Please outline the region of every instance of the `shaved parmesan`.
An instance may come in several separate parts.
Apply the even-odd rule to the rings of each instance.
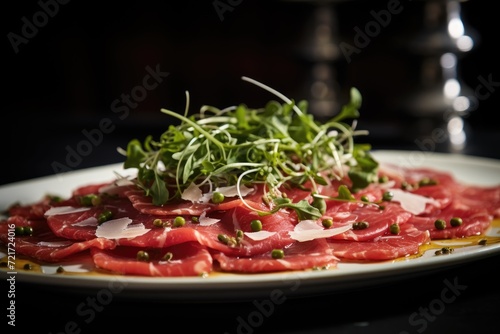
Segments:
[[[291,238],[300,242],[313,240],[320,238],[326,238],[339,234],[341,234],[353,228],[350,224],[336,228],[325,229],[312,220],[303,220],[295,226],[294,231],[290,231],[288,232]]]
[[[196,184],[192,183],[182,192],[181,199],[188,200],[194,203],[208,203],[211,199],[215,191],[219,192],[225,196],[223,197],[235,197],[240,195],[244,197],[255,190],[253,188],[249,188],[243,185],[239,187],[235,185],[234,186],[220,187],[217,188],[213,191],[202,193],[201,189]]]
[[[254,191],[254,189],[253,188],[249,188],[243,185],[242,184],[239,188],[236,185],[232,186],[216,188],[215,192],[216,191],[217,191],[221,193],[226,197],[235,197],[239,195],[241,192],[241,196],[245,196]]]
[[[128,218],[120,218],[118,219],[110,220],[98,226],[95,233],[96,237],[101,237],[109,239],[132,238],[143,235],[144,234],[151,230],[150,229],[146,229],[142,223],[138,224],[131,224],[132,220]]]
[[[194,203],[200,201],[203,195],[201,189],[196,185],[197,184],[191,183],[183,192],[181,196],[182,199],[190,201]]]
[[[208,217],[206,217],[206,212],[204,212],[200,215],[199,220],[200,227],[201,226],[209,226],[214,224],[220,221],[220,219],[216,219]]]
[[[399,202],[402,208],[411,213],[417,215],[425,211],[427,203],[429,203],[438,206],[439,202],[432,198],[430,198],[409,192],[399,189],[393,189],[389,190],[393,195],[392,201]]]
[[[73,226],[96,226],[98,225],[98,221],[97,218],[93,217],[90,217],[74,224],[71,225]]]
[[[69,241],[57,241],[49,242],[41,241],[37,243],[38,246],[55,248],[71,246],[70,245],[73,243]]]
[[[63,206],[59,207],[53,207],[47,210],[44,214],[45,216],[49,216],[74,213],[86,211],[91,209],[88,207],[78,207],[66,206]]]
[[[262,231],[254,232],[245,232],[244,234],[251,239],[257,241],[263,240],[276,234],[276,232],[261,230]]]

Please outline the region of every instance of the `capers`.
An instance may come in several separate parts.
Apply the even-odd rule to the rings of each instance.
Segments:
[[[392,234],[396,234],[396,235],[400,233],[400,228],[399,224],[395,223],[394,223],[390,225],[390,233]]]
[[[225,234],[219,234],[217,237],[220,242],[227,245],[231,247],[234,247],[240,245],[242,240],[244,236],[244,234],[242,230],[236,230],[235,233],[235,237],[232,237]]]
[[[15,229],[15,235],[18,236],[32,236],[33,234],[33,228],[30,226],[16,226]]]
[[[393,199],[394,195],[392,192],[388,191],[387,191],[383,193],[382,200],[385,201],[391,201]]]
[[[435,219],[434,225],[436,228],[436,229],[440,230],[444,230],[446,228],[446,224],[445,220],[441,219],[437,219],[436,221]]]
[[[389,180],[388,176],[384,175],[382,177],[381,175],[378,179],[378,182],[381,183],[387,183]]]
[[[153,225],[156,227],[163,227],[163,221],[160,219],[158,218],[153,220]]]
[[[99,214],[98,219],[98,223],[101,224],[106,221],[110,220],[113,215],[113,213],[109,210],[105,210]]]
[[[436,180],[426,177],[425,177],[418,182],[418,186],[427,186],[439,184],[438,183]]]
[[[30,226],[25,226],[24,229],[24,235],[27,236],[32,236],[33,234],[33,228]]]
[[[460,217],[454,217],[450,219],[450,225],[454,227],[458,227],[458,226],[462,225],[463,221]]]
[[[138,261],[149,261],[149,255],[146,251],[140,250],[139,252],[138,250],[136,257]]]
[[[369,227],[369,223],[365,221],[359,221],[361,222],[356,222],[352,224],[352,228],[355,230],[361,230],[365,229]]]
[[[218,236],[218,240],[224,244],[226,244],[226,246],[229,242],[229,237],[227,235],[223,234],[219,234]]]
[[[99,195],[91,194],[87,194],[89,195],[84,195],[80,197],[80,204],[84,206],[96,206],[100,204],[101,204],[101,197],[97,196]]]
[[[284,257],[284,251],[281,249],[273,249],[271,253],[272,258],[275,259],[283,259]]]
[[[262,230],[262,223],[261,221],[256,219],[257,220],[252,220],[250,223],[250,227],[253,232],[257,232]]]
[[[440,249],[436,251],[435,250],[435,255],[439,255],[450,254],[454,251],[454,249],[449,247],[444,247]]]

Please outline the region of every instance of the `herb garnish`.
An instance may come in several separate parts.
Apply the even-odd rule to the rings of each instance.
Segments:
[[[188,187],[209,187],[236,186],[243,201],[240,190],[243,185],[262,184],[266,192],[266,201],[269,205],[269,212],[251,208],[263,215],[273,213],[283,208],[288,208],[296,211],[300,220],[318,218],[322,215],[319,209],[305,200],[293,204],[290,199],[281,196],[280,187],[284,185],[302,187],[307,183],[313,195],[317,192],[318,185],[327,185],[330,178],[339,180],[345,177],[346,169],[352,184],[351,191],[356,191],[377,180],[376,175],[378,164],[370,155],[371,145],[354,143],[354,136],[367,134],[367,132],[355,130],[355,119],[359,117],[359,109],[361,105],[361,96],[357,88],[350,88],[350,102],[342,108],[339,114],[330,120],[320,124],[307,112],[308,104],[306,100],[296,103],[268,86],[247,77],[241,78],[272,93],[281,99],[283,103],[273,100],[269,101],[264,107],[255,109],[243,104],[222,109],[211,106],[202,106],[198,114],[189,115],[189,93],[186,92],[187,103],[183,115],[167,109],[160,111],[181,120],[178,126],[170,125],[157,141],[149,135],[142,144],[138,139],[132,139],[122,153],[127,157],[123,168],[138,168],[136,183],[152,198],[153,204],[160,206],[170,201],[178,199]],[[343,121],[347,119],[354,119],[352,126]]]

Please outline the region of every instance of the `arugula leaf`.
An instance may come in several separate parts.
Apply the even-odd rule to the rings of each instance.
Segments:
[[[328,185],[328,178],[340,180],[346,176],[345,167],[349,166],[347,175],[353,182],[352,192],[365,187],[374,180],[378,165],[369,154],[370,146],[355,144],[354,137],[367,133],[357,130],[344,121],[359,117],[359,109],[362,101],[360,92],[355,88],[350,89],[350,102],[344,106],[339,114],[328,121],[320,124],[309,114],[307,101],[296,102],[271,88],[244,76],[244,80],[252,83],[272,93],[284,102],[271,100],[263,108],[252,108],[244,104],[222,109],[211,106],[201,106],[199,113],[188,116],[190,95],[186,92],[187,102],[183,115],[167,109],[161,109],[162,112],[179,120],[180,124],[170,125],[157,141],[150,136],[142,143],[135,138],[128,143],[124,168],[139,168],[137,183],[152,198],[155,205],[162,205],[181,196],[183,191],[193,184],[202,184],[208,181],[214,187],[257,183],[264,183],[270,194],[280,194],[279,188],[285,185],[298,187],[316,194],[319,185]],[[301,219],[321,218],[321,211],[304,200],[294,203],[274,197],[266,199],[268,203],[274,203],[270,210],[259,214],[269,214],[284,208],[294,210]]]

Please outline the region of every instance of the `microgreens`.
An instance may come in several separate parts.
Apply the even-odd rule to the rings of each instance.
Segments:
[[[138,139],[131,140],[123,153],[126,157],[124,168],[138,168],[137,184],[152,198],[153,205],[161,205],[179,198],[189,186],[237,186],[259,184],[264,186],[269,211],[251,208],[262,215],[270,214],[284,208],[294,209],[300,219],[321,218],[321,210],[304,200],[294,203],[289,199],[281,196],[280,187],[285,186],[305,187],[306,182],[312,194],[317,193],[319,185],[327,185],[331,179],[341,180],[347,175],[352,182],[352,191],[356,191],[375,181],[378,164],[369,153],[370,145],[354,144],[354,137],[368,132],[355,130],[355,119],[359,117],[359,109],[362,97],[356,88],[351,88],[349,101],[333,119],[320,124],[307,111],[308,105],[306,101],[296,103],[268,86],[244,76],[245,81],[252,83],[274,94],[284,102],[271,100],[262,108],[252,108],[244,104],[222,109],[211,106],[202,106],[198,114],[189,115],[189,93],[186,92],[186,105],[183,115],[167,109],[161,109],[162,112],[179,120],[180,124],[176,126],[172,125],[156,141],[149,135],[142,144]],[[347,119],[354,119],[352,126],[343,121]],[[238,189],[242,201],[248,206],[241,194]]]

